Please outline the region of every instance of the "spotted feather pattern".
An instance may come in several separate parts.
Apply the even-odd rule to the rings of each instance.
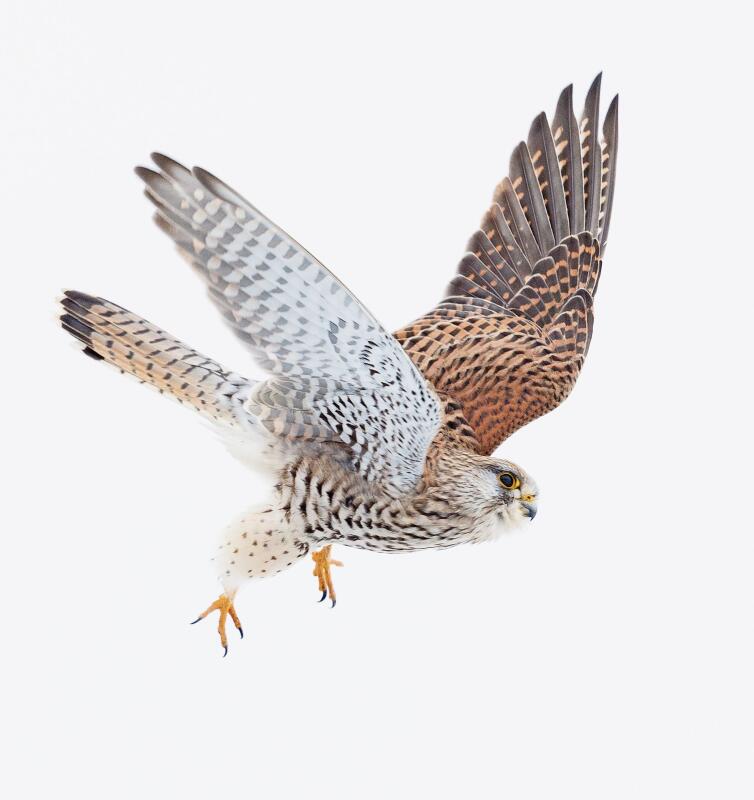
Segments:
[[[375,319],[338,279],[290,236],[219,179],[198,167],[191,171],[164,155],[152,156],[160,172],[140,167],[136,172],[145,182],[147,195],[156,205],[159,227],[169,235],[206,284],[211,298],[231,327],[272,377],[253,386],[245,408],[271,433],[280,438],[331,443],[349,448],[355,468],[369,481],[379,481],[396,493],[410,489],[421,476],[426,452],[440,425],[440,407],[437,397],[394,338]]]
[[[340,281],[276,225],[215,177],[198,168],[192,172],[164,155],[153,156],[160,171],[136,168],[156,209],[159,227],[173,238],[180,251],[206,283],[211,300],[271,377],[255,384],[229,372],[141,318],[105,300],[70,291],[64,300],[63,326],[86,345],[86,350],[203,412],[217,422],[278,441],[286,454],[295,443],[329,453],[341,464],[345,460],[363,479],[380,484],[386,492],[398,495],[412,488],[422,475],[427,450],[440,426],[441,407],[437,396],[394,337],[385,331]]]
[[[499,184],[478,231],[471,238],[444,300],[426,315],[395,334],[438,393],[459,403],[474,436],[470,446],[487,455],[516,429],[557,406],[568,395],[578,375],[590,343],[593,324],[593,306],[612,209],[617,145],[617,97],[612,101],[604,123],[602,142],[597,141],[600,75],[590,87],[581,120],[578,124],[572,106],[572,87],[567,87],[560,95],[552,127],[543,112],[533,122],[527,142],[521,142],[512,154],[509,175]]]

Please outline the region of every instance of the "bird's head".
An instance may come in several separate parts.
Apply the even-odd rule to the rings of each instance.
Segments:
[[[536,516],[537,510],[538,489],[534,480],[520,467],[511,461],[500,459],[488,459],[488,463],[482,465],[480,480],[484,487],[485,506],[495,513],[499,522],[506,528],[515,526],[523,520],[530,521]]]
[[[516,527],[520,523],[533,520],[537,512],[538,489],[535,480],[520,467],[511,461],[483,456],[467,451],[463,453],[454,452],[454,475],[438,475],[444,494],[453,496],[451,502],[454,507],[488,524],[491,536],[495,529]]]
[[[493,465],[489,468],[494,480],[494,490],[497,496],[499,505],[498,514],[502,522],[506,524],[516,522],[520,519],[533,520],[537,512],[538,488],[534,479],[530,476],[519,466],[507,460],[495,459]]]

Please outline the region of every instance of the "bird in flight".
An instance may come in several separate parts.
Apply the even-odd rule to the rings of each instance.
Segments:
[[[382,552],[405,552],[488,540],[536,515],[539,488],[523,468],[492,453],[516,429],[558,406],[573,388],[588,350],[593,326],[593,309],[613,204],[617,143],[617,95],[610,105],[599,137],[600,75],[588,91],[580,120],[574,115],[571,85],[561,93],[551,125],[542,112],[511,156],[509,174],[498,186],[478,230],[473,233],[444,298],[426,314],[394,334],[387,332],[365,307],[324,265],[235,191],[203,168],[189,169],[161,154],[151,156],[157,169],[136,168],[156,211],[154,219],[203,281],[212,302],[269,377],[260,381],[246,379],[109,299],[66,290],[60,322],[93,359],[105,361],[198,411],[215,425],[233,452],[265,467],[274,477],[275,489],[268,503],[240,515],[222,534],[214,559],[223,592],[199,617],[218,611],[220,643],[227,655],[227,617],[244,636],[233,599],[249,580],[276,575],[310,554],[322,599],[336,600],[331,573],[333,543]]]

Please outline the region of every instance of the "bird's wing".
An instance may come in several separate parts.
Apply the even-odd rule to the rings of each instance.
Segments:
[[[474,447],[488,455],[516,429],[556,407],[572,389],[589,346],[593,323],[592,308],[608,233],[613,200],[617,144],[617,95],[612,102],[605,117],[602,142],[598,141],[600,75],[589,90],[580,123],[573,114],[571,85],[561,93],[552,126],[543,112],[533,121],[527,142],[521,142],[511,156],[509,176],[500,183],[479,229],[472,237],[445,298],[431,312],[395,334],[418,367],[438,391],[458,401],[474,434]]]
[[[386,331],[344,285],[298,243],[224,183],[201,168],[188,169],[163,155],[152,156],[159,171],[139,167],[136,172],[146,183],[146,193],[157,209],[156,220],[206,283],[210,297],[228,323],[272,377],[251,387],[245,407],[266,430],[283,440],[314,443],[350,452],[352,466],[369,480],[397,493],[410,489],[421,475],[427,450],[440,425],[440,404],[436,395],[393,336]]]

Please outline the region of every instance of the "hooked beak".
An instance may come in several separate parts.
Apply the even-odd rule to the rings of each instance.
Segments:
[[[537,506],[535,501],[526,502],[521,500],[521,504],[524,515],[528,517],[532,522],[535,517],[537,513]]]

